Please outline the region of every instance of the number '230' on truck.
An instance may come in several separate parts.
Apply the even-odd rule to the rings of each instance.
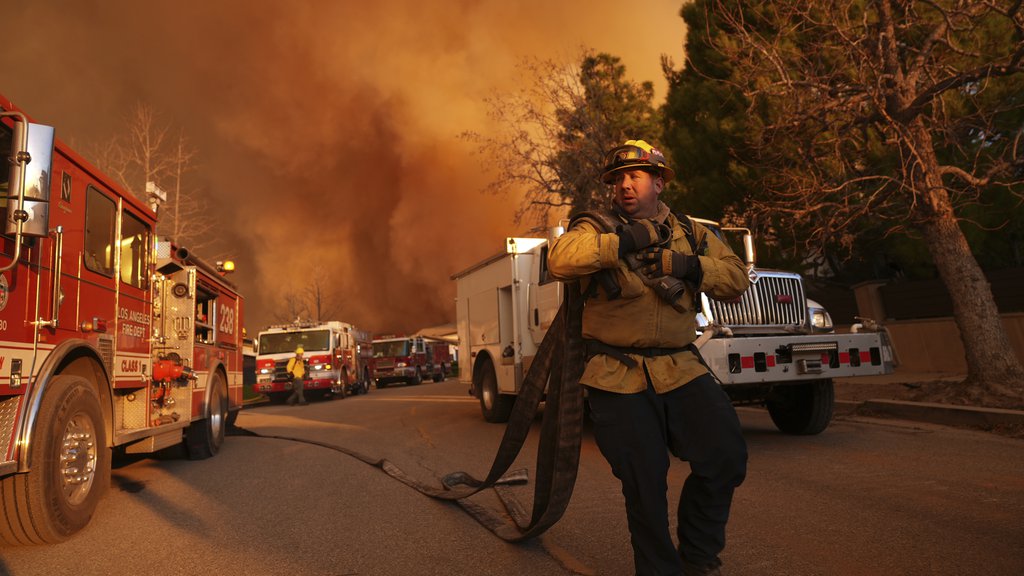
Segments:
[[[724,231],[743,232],[745,258],[752,285],[738,300],[722,302],[701,294],[701,308],[695,328],[699,352],[736,405],[765,405],[776,427],[785,433],[808,435],[821,433],[830,423],[834,409],[833,378],[890,374],[895,368],[894,351],[886,330],[870,320],[853,326],[849,333],[835,333],[828,311],[805,295],[803,278],[797,273],[756,268],[752,236],[747,229],[722,228],[713,221],[696,219],[721,238]],[[478,398],[484,418],[490,422],[507,422],[516,395],[538,348],[562,301],[562,284],[547,278],[546,262],[549,238],[509,238],[503,251],[452,276],[457,283],[457,330],[459,338],[460,381],[469,386],[470,394]],[[558,227],[552,231],[552,239],[562,231]]]

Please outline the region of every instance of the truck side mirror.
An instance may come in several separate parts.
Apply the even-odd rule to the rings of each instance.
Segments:
[[[52,174],[51,170],[54,141],[54,129],[50,126],[28,123],[21,117],[15,128],[12,148],[9,187],[6,200],[7,209],[5,233],[15,235],[18,231],[18,225],[21,221],[21,233],[26,236],[43,237],[48,235],[49,198]]]
[[[724,227],[720,229],[723,232],[742,232],[744,236],[742,236],[744,251],[744,259],[745,263],[748,268],[753,268],[756,263],[756,254],[754,246],[754,241],[752,233],[748,228],[740,227]]]
[[[756,262],[756,257],[753,238],[752,234],[748,231],[743,234],[743,241],[745,256],[745,262],[748,267],[753,267]]]

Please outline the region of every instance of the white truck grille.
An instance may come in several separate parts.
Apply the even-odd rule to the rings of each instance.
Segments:
[[[806,303],[801,277],[793,273],[758,271],[758,280],[737,300],[725,302],[708,299],[715,323],[735,328],[804,325],[806,321]]]

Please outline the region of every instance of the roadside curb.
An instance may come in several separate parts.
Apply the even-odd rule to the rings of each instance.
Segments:
[[[1024,411],[992,408],[878,399],[872,399],[861,402],[836,400],[835,405],[835,414],[839,416],[853,415],[892,418],[923,422],[953,427],[962,427],[988,429],[1008,427],[1024,427]]]

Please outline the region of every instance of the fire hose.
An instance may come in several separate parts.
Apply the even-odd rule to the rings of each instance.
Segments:
[[[416,481],[387,459],[376,459],[343,447],[319,441],[259,434],[236,427],[236,432],[255,436],[299,441],[340,451],[380,469],[392,477],[426,495],[438,499],[453,501],[480,523],[506,542],[521,542],[540,535],[557,522],[566,510],[574,488],[578,468],[583,417],[583,398],[579,383],[585,361],[585,351],[581,335],[583,301],[578,282],[565,283],[565,298],[551,326],[547,332],[527,373],[510,415],[509,421],[486,479],[480,480],[465,472],[452,472],[441,478],[442,488]],[[529,519],[506,485],[524,482],[525,476],[520,470],[507,473],[523,446],[541,400],[545,401],[536,464],[533,506]],[[468,499],[472,495],[492,487],[505,508],[508,519]]]

